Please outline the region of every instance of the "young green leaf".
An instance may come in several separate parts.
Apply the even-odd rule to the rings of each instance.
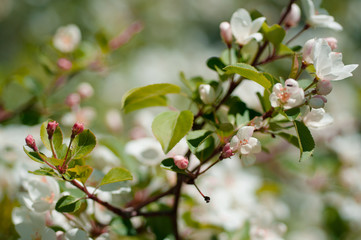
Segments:
[[[168,159],[164,159],[161,163],[161,167],[164,169],[172,171],[179,173],[186,174],[185,170],[181,169],[180,169],[175,165],[174,160],[173,158],[166,158]]]
[[[294,54],[291,68],[291,71],[289,75],[289,78],[296,79],[298,73],[299,67],[299,63],[297,54]]]
[[[59,177],[59,176],[52,168],[44,167],[45,168],[41,168],[34,171],[27,171],[30,173],[36,175],[44,176]]]
[[[112,168],[104,177],[101,182],[99,186],[112,183],[119,182],[123,181],[132,180],[133,178],[130,172],[126,169],[119,167],[115,167],[117,168]]]
[[[75,179],[77,179],[84,184],[86,184],[85,183],[93,171],[93,168],[87,165],[80,166],[78,165],[73,168],[68,169],[68,172],[73,173]]]
[[[269,26],[265,23],[264,22],[261,29],[264,35],[264,38],[270,42],[276,47],[278,47],[284,38],[286,33],[285,31],[280,25],[276,24]]]
[[[167,153],[191,130],[193,123],[193,115],[191,111],[185,110],[186,111],[176,112],[172,111],[164,112],[158,115],[154,120],[152,124],[152,129],[153,133],[159,142],[160,142],[164,152]]]
[[[68,195],[60,198],[57,202],[55,207],[56,211],[61,212],[75,212],[79,209],[81,205],[81,201],[78,199],[77,199],[70,195]]]
[[[163,83],[161,84],[154,84],[142,87],[132,89],[125,94],[122,99],[122,108],[126,114],[127,113],[144,108],[156,106],[167,106],[167,101],[164,95],[174,93],[180,93],[180,87],[173,84]]]
[[[207,60],[207,66],[211,69],[217,71],[217,69],[222,69],[226,66],[220,58],[216,57],[212,57]]]
[[[23,148],[23,149],[25,153],[26,153],[28,157],[34,161],[35,161],[39,163],[44,163],[44,162],[41,158],[37,152],[29,152],[25,147],[24,145]],[[47,156],[43,155],[41,155],[45,158]]]
[[[298,140],[300,148],[300,161],[305,160],[306,160],[311,157],[315,147],[315,143],[311,134],[309,130],[304,124],[303,122],[297,120],[293,122],[298,138]]]
[[[270,81],[260,72],[258,72],[258,70],[252,66],[248,64],[242,63],[238,63],[236,64],[227,66],[223,69],[226,71],[226,74],[238,74],[244,77],[257,83],[266,88],[270,88],[272,86]]]
[[[90,153],[92,151],[96,144],[96,138],[94,134],[89,130],[87,130],[89,129],[85,130],[81,133],[76,136],[73,141],[72,148],[72,158],[75,159],[84,157]]]
[[[211,136],[212,132],[211,131],[203,130],[196,130],[198,131],[193,131],[188,134],[186,140],[187,138],[187,143],[192,153],[196,155],[197,158],[201,161],[205,160],[206,159],[211,155],[214,149],[215,145],[213,137]]]

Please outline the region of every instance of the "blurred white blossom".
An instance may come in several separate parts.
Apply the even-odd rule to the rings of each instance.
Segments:
[[[74,51],[80,42],[81,40],[81,33],[79,28],[75,24],[72,24],[58,28],[53,38],[53,43],[55,48],[56,48],[60,51],[66,53]]]

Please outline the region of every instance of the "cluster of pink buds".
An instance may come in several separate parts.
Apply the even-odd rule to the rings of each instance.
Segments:
[[[72,67],[72,62],[69,60],[65,58],[60,58],[59,60],[58,58],[57,64],[60,69],[66,71],[70,70]]]
[[[185,169],[187,168],[189,163],[188,159],[181,155],[177,155],[173,157],[175,165],[180,169]]]

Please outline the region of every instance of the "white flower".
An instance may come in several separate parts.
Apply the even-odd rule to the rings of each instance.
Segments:
[[[325,126],[329,125],[333,123],[333,119],[330,115],[326,113],[324,109],[323,108],[313,109],[307,113],[303,119],[303,123],[304,122],[306,126],[313,128],[321,128]]]
[[[60,192],[59,187],[57,181],[52,178],[43,176],[39,178],[34,178],[24,183],[24,187],[28,190],[28,195],[25,195],[23,198],[25,205],[31,210],[38,212],[43,212],[49,210],[55,206],[55,204],[59,197]]]
[[[303,0],[303,4],[304,10],[307,20],[307,24],[314,27],[323,27],[328,28],[339,31],[343,29],[341,25],[339,23],[335,22],[333,17],[326,14],[319,14],[320,11],[326,12],[322,9],[316,10],[315,6],[312,0]]]
[[[287,79],[285,82],[285,87],[282,86],[282,84],[278,83],[273,86],[273,91],[271,95],[270,96],[270,100],[272,107],[277,107],[282,106],[285,108],[283,109],[288,109],[301,105],[304,101],[304,93],[303,89],[299,87],[298,82],[293,79]]]
[[[295,26],[299,23],[301,16],[301,11],[298,5],[294,3],[291,6],[290,12],[287,15],[284,20],[285,25],[289,27],[291,27]],[[286,10],[287,9],[283,10],[286,11]]]
[[[79,29],[76,25],[72,24],[58,28],[53,38],[53,43],[55,48],[64,53],[71,52],[76,48],[81,40],[81,33]]]
[[[201,100],[206,104],[210,104],[214,103],[215,99],[216,99],[216,95],[214,89],[208,84],[201,84],[199,87],[199,92]]]
[[[241,45],[245,45],[246,44],[253,38],[257,41],[261,41],[263,37],[261,33],[258,33],[258,31],[261,27],[263,23],[266,19],[265,17],[256,18],[253,22],[247,10],[243,9],[238,9],[232,16],[230,21],[232,32],[235,38],[237,43]]]
[[[355,70],[358,66],[357,64],[344,65],[342,61],[342,53],[332,52],[331,49],[326,40],[322,39],[316,39],[311,56],[313,61],[316,72],[317,77],[322,80],[329,80],[333,81],[345,79],[346,78],[352,76],[351,72]]]
[[[253,155],[255,153],[259,153],[261,150],[261,145],[260,141],[256,138],[252,137],[255,128],[252,126],[245,126],[241,128],[240,128],[235,136],[231,139],[230,146],[233,152],[237,152],[238,151],[240,152],[242,156],[241,158],[243,162],[249,163],[254,162],[255,158]]]
[[[65,240],[89,240],[89,237],[88,237],[86,232],[77,228],[73,228],[75,229],[72,229],[66,232],[65,236]]]

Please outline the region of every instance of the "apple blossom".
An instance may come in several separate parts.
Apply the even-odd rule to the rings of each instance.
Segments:
[[[79,105],[79,104],[81,100],[81,98],[79,94],[77,93],[72,93],[70,94],[69,94],[65,100],[66,105],[70,106],[68,107],[73,107]]]
[[[58,58],[57,64],[59,68],[66,71],[71,69],[72,67],[72,62],[69,60],[65,58],[60,58],[59,60]]]
[[[237,43],[243,46],[243,45],[247,44],[250,40],[254,38],[257,41],[261,41],[263,37],[261,33],[258,33],[258,31],[261,27],[263,23],[266,19],[265,17],[256,18],[253,22],[248,11],[242,8],[236,11],[232,16],[230,21],[232,32],[235,38]]]
[[[332,37],[326,37],[328,38],[324,38],[332,50],[335,50],[337,48],[337,44],[338,42],[336,38]]]
[[[214,90],[211,85],[207,84],[201,84],[199,87],[199,92],[201,100],[206,104],[213,104],[216,99],[216,95]]]
[[[319,14],[320,11],[324,11],[322,9],[316,10],[315,6],[312,0],[304,0],[302,1],[304,10],[307,20],[307,24],[313,27],[323,27],[328,28],[339,31],[343,29],[341,25],[339,23],[335,22],[333,17],[326,14]]]
[[[328,114],[327,114],[323,108],[320,108],[316,109],[312,108],[311,111],[308,110],[304,118],[303,117],[303,122],[304,122],[306,126],[313,128],[320,128],[328,125],[332,123],[333,122],[333,118]]]
[[[220,27],[220,34],[223,40],[227,46],[229,48],[230,48],[232,44],[232,39],[233,41],[231,26],[229,22],[224,21],[224,22],[221,23],[219,27]]]
[[[233,152],[238,152],[242,155],[241,159],[245,162],[251,162],[255,160],[255,158],[253,154],[258,153],[261,151],[261,145],[260,141],[256,138],[252,137],[255,128],[252,126],[245,126],[241,128],[240,128],[235,136],[233,136],[230,143],[230,147]]]
[[[277,107],[282,106],[285,108],[283,109],[288,109],[301,105],[304,101],[304,93],[303,89],[299,87],[298,82],[293,79],[287,79],[285,82],[285,87],[282,86],[282,84],[278,83],[273,86],[273,91],[270,96],[270,100],[272,107]]]
[[[94,91],[93,87],[88,83],[87,82],[84,82],[80,83],[77,89],[77,93],[79,94],[81,98],[86,99],[84,98],[89,98],[93,95]]]
[[[351,72],[355,70],[358,66],[357,64],[344,65],[342,61],[342,53],[332,52],[331,49],[326,40],[322,39],[316,39],[315,42],[312,54],[313,61],[316,72],[317,77],[322,80],[329,80],[333,81],[342,80],[353,75]]]
[[[66,53],[74,51],[75,49],[78,45],[81,39],[81,33],[79,29],[76,25],[72,24],[58,28],[53,38],[53,43],[55,48],[56,48],[60,51]]]
[[[301,11],[298,5],[294,3],[291,6],[290,12],[287,15],[284,20],[285,25],[288,27],[292,27],[296,26],[299,22],[301,17]]]

